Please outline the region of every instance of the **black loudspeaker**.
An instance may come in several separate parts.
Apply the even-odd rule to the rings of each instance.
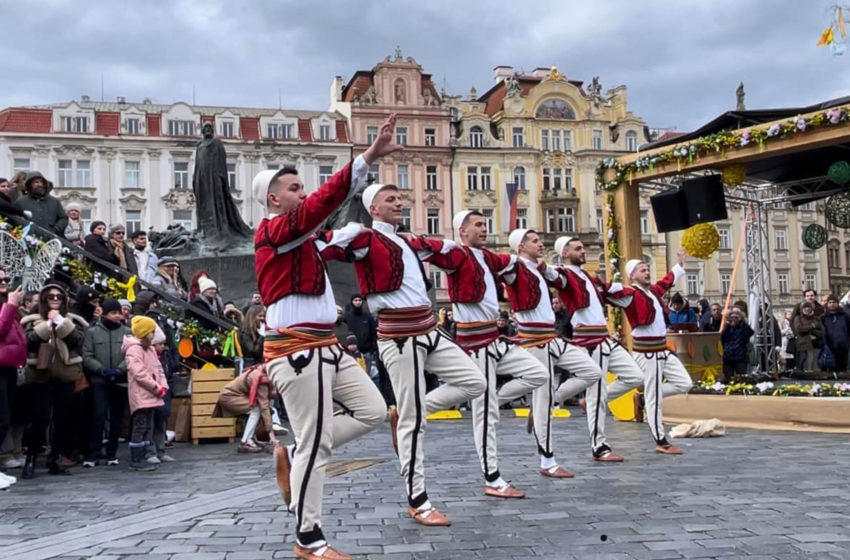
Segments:
[[[682,187],[686,199],[688,227],[699,223],[711,222],[728,219],[728,217],[722,180],[720,175],[709,175],[687,180],[683,182]]]
[[[689,227],[688,218],[688,210],[685,197],[685,191],[678,189],[673,189],[651,196],[650,200],[658,233],[663,233],[673,231],[683,230]]]

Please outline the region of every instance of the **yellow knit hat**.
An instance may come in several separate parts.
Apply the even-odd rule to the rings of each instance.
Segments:
[[[154,320],[145,316],[134,316],[131,321],[131,329],[134,336],[140,340],[145,338],[149,335],[154,332],[157,326]]]

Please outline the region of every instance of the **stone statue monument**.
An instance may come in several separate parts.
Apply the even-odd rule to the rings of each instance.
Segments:
[[[740,82],[736,90],[736,97],[737,101],[736,110],[742,111],[746,110],[745,101],[745,93],[744,86],[743,82]]]
[[[212,123],[207,122],[202,126],[203,138],[197,143],[193,181],[193,190],[197,215],[198,229],[197,233],[204,245],[204,249],[220,251],[251,240],[253,236],[251,229],[244,223],[231,195],[228,179],[225,147],[222,142],[214,136]]]

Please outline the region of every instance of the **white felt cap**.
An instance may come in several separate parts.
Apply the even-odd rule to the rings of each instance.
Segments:
[[[644,261],[637,259],[630,259],[626,264],[626,269],[627,276],[631,276],[632,272],[641,264],[644,264]]]
[[[556,253],[559,258],[561,257],[564,249],[570,242],[574,240],[578,240],[578,237],[566,236],[558,237],[554,244],[554,248]]]
[[[467,216],[473,212],[469,210],[462,210],[464,211],[457,212],[453,218],[453,225],[454,231],[459,231],[459,229],[462,225]]]
[[[361,197],[363,205],[368,212],[373,201],[379,192],[390,185],[382,184],[372,184],[363,190]]]
[[[518,248],[523,239],[529,230],[523,228],[514,230],[509,234],[508,243],[510,247],[513,251],[518,252]]]
[[[268,191],[271,182],[278,170],[268,169],[270,170],[263,170],[256,174],[252,182],[252,192],[255,200],[264,208],[268,208]]]

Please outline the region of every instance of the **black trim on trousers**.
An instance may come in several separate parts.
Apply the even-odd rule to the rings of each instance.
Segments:
[[[417,445],[422,425],[422,404],[420,398],[420,379],[424,377],[424,371],[420,371],[417,347],[417,338],[415,335],[412,339],[412,344],[414,372],[414,393],[416,418],[412,436],[410,456],[408,467],[407,493],[409,504],[415,508],[421,506],[424,501],[416,505],[419,500],[413,496],[413,489],[417,449]]]
[[[549,376],[548,385],[548,398],[547,419],[545,441],[545,449],[540,446],[538,437],[538,453],[547,458],[551,458],[555,455],[551,450],[551,432],[552,416],[551,412],[553,407],[554,395],[554,375],[551,360],[553,355],[549,350],[549,344],[541,346],[546,348],[547,358],[547,368]],[[536,436],[537,427],[535,423],[534,430]]]

